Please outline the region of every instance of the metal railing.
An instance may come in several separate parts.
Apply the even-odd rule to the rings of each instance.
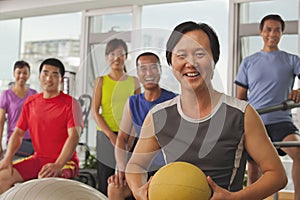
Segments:
[[[260,115],[271,112],[282,110],[289,110],[295,108],[300,107],[300,103],[296,103],[292,100],[285,100],[280,104],[273,106],[268,107],[259,109],[257,109],[257,111]],[[280,142],[273,142],[274,147],[277,149],[284,147],[300,147],[300,141],[282,141]],[[278,200],[279,198],[278,192],[274,194],[274,200]]]

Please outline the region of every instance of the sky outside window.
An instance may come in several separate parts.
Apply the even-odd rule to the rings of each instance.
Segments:
[[[228,61],[227,63],[228,39],[228,0],[210,0],[208,1],[196,1],[177,3],[157,5],[145,6],[143,7],[142,24],[142,28],[145,29],[153,28],[156,29],[161,29],[161,32],[165,31],[166,32],[173,30],[175,26],[182,22],[187,21],[203,22],[208,24],[213,27],[217,34],[219,38],[220,46],[220,59],[217,64],[213,80],[213,83],[216,89],[222,92],[226,93],[227,85],[227,69]],[[165,53],[162,53],[160,56],[165,63]],[[166,76],[166,72],[161,75]],[[168,74],[173,72],[169,71]],[[162,19],[168,19],[166,20],[160,20]],[[169,35],[166,35],[167,38]]]
[[[0,78],[1,82],[5,81],[10,80],[13,78],[13,65],[15,61],[19,58],[19,50],[20,20],[18,19],[14,19],[12,20],[8,20],[0,21],[0,45],[1,43],[0,53],[1,69]],[[6,83],[0,83],[0,88],[1,86],[2,85],[6,85]]]

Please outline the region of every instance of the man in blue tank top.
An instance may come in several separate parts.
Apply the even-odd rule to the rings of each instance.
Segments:
[[[109,185],[108,188],[108,196],[110,200],[121,199],[132,196],[131,191],[127,185],[124,172],[128,158],[128,152],[132,152],[139,137],[141,128],[145,118],[151,108],[155,105],[175,97],[174,93],[160,87],[158,83],[159,83],[161,71],[161,67],[159,57],[155,54],[151,52],[146,52],[139,55],[136,60],[137,71],[138,77],[144,88],[144,92],[140,94],[134,95],[129,98],[125,106],[122,119],[119,130],[115,149],[118,172],[116,175],[111,176],[108,180]],[[161,152],[159,152],[148,169],[150,176],[154,174],[161,166],[166,165]]]
[[[244,59],[241,64],[235,82],[237,85],[237,96],[239,99],[248,100],[252,106],[256,109],[277,105],[288,99],[294,100],[296,102],[300,102],[300,89],[293,90],[295,76],[300,77],[300,60],[299,56],[295,55],[279,50],[278,45],[286,24],[279,15],[267,15],[262,20],[260,24],[260,34],[265,42],[262,50]],[[293,123],[291,110],[279,111],[262,114],[261,117],[266,127],[268,134],[272,141],[300,141],[299,133],[297,128]],[[278,150],[279,155],[284,155],[288,154],[293,160],[292,177],[293,177],[295,192],[295,199],[300,200],[300,147],[294,147],[292,148],[282,148]],[[248,163],[248,184],[251,184],[257,180],[261,173],[253,159],[249,158]]]

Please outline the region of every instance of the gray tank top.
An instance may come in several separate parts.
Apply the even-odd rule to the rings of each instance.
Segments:
[[[246,160],[246,152],[244,146],[244,112],[248,103],[226,95],[222,94],[218,104],[209,116],[199,119],[192,119],[182,113],[180,102],[180,95],[171,100],[158,105],[152,109],[152,116],[157,139],[162,149],[166,163],[177,161],[183,161],[191,163],[199,167],[206,175],[211,177],[218,185],[230,191],[237,191],[242,189]]]

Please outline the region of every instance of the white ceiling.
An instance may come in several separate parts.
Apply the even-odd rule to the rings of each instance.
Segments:
[[[76,12],[86,10],[103,8],[118,7],[137,5],[144,5],[165,3],[176,2],[181,2],[184,0],[0,0],[0,19],[6,19],[22,17],[37,16],[42,15],[63,13],[70,12]]]

